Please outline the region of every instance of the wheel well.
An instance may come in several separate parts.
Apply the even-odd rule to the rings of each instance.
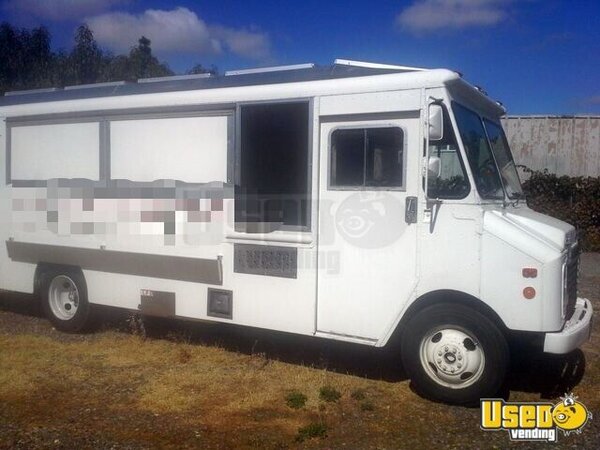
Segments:
[[[452,290],[438,290],[424,294],[412,303],[404,314],[388,342],[400,342],[401,336],[406,324],[420,311],[429,306],[442,303],[449,304],[459,304],[473,309],[484,315],[493,322],[507,338],[510,332],[503,321],[493,309],[478,298],[464,292]]]
[[[44,274],[51,270],[55,271],[60,270],[74,272],[74,271],[83,274],[83,273],[80,267],[76,266],[63,265],[46,263],[38,263],[34,275],[34,296],[40,300],[42,283]]]

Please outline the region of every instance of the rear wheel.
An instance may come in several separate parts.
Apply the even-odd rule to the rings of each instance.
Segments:
[[[61,331],[74,332],[82,331],[88,325],[89,319],[89,305],[87,297],[87,288],[83,274],[79,270],[67,268],[50,268],[42,274],[41,289],[42,304],[45,314],[55,327]]]
[[[404,366],[416,390],[424,396],[439,401],[458,404],[470,404],[478,402],[480,398],[493,396],[498,392],[505,378],[509,359],[508,346],[502,333],[495,324],[484,315],[468,307],[458,304],[439,304],[427,307],[417,313],[407,325],[403,333],[401,348]]]

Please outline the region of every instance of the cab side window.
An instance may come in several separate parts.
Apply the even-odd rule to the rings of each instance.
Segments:
[[[370,188],[404,188],[404,135],[402,129],[398,127],[381,127],[379,128],[366,128],[336,129],[331,136],[331,142],[330,187],[341,189],[357,189],[366,190]]]

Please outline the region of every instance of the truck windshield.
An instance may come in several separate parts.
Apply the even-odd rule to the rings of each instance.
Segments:
[[[501,126],[484,118],[484,123],[496,162],[499,169],[507,196],[511,199],[518,199],[524,196],[515,163],[511,154],[505,134]]]
[[[504,134],[500,126],[486,119],[482,120],[478,114],[458,104],[453,102],[453,109],[459,130],[479,194],[484,199],[504,199],[505,193],[511,199],[521,198],[523,195],[515,165]]]

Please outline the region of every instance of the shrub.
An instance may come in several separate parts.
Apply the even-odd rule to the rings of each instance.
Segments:
[[[319,437],[326,437],[327,433],[327,428],[325,424],[321,422],[313,422],[306,426],[302,427],[298,429],[298,433],[296,437],[296,441],[301,442],[305,441],[307,439]]]
[[[581,246],[583,251],[600,251],[600,177],[578,177],[558,176],[547,171],[535,171],[521,166],[521,169],[530,176],[523,184],[528,204],[533,210],[555,217],[571,224],[579,230]]]
[[[285,398],[286,403],[289,407],[295,409],[299,409],[305,406],[307,400],[307,396],[302,393],[297,391],[290,392]]]
[[[365,391],[362,389],[355,389],[351,394],[351,398],[358,401],[366,399],[365,398]]]
[[[367,401],[362,402],[360,406],[361,410],[367,412],[374,411],[375,409],[373,402],[367,400]]]
[[[330,386],[324,386],[320,388],[319,395],[320,399],[327,402],[334,402],[338,401],[341,397],[341,395],[339,391],[338,391],[334,388]]]

